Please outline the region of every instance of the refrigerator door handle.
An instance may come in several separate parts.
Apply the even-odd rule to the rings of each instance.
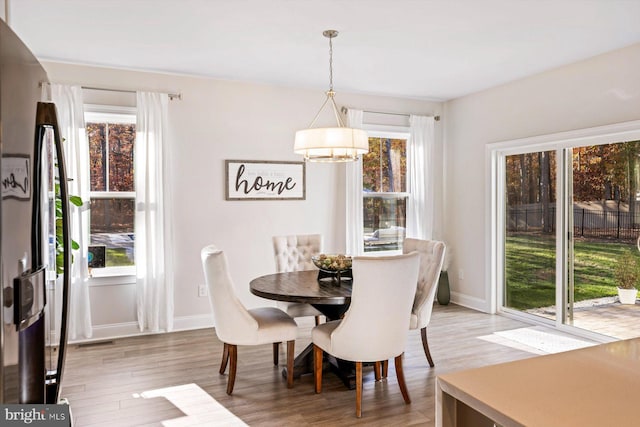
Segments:
[[[70,215],[69,208],[69,197],[64,152],[57,117],[57,111],[54,103],[38,102],[36,117],[36,128],[49,127],[53,129],[59,181],[60,187],[60,195],[62,202],[62,224],[64,253],[63,262],[63,280],[60,336],[57,369],[47,380],[46,395],[46,403],[58,404],[60,387],[62,379],[66,355],[68,324],[69,296],[71,268],[71,241],[69,219]]]

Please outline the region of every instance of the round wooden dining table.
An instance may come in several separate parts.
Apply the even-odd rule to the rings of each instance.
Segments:
[[[339,283],[331,277],[322,277],[323,273],[316,270],[285,272],[266,275],[258,277],[250,281],[250,293],[268,299],[287,302],[306,303],[313,306],[326,316],[328,321],[340,319],[349,307],[352,289],[352,281],[350,277],[342,277]],[[313,374],[313,344],[309,344],[294,360],[294,378],[298,378],[301,374]],[[341,378],[347,387],[351,389],[355,387],[352,363],[333,358],[329,361],[332,370]],[[286,376],[286,367],[282,374]]]
[[[309,270],[307,271],[285,272],[266,275],[253,279],[250,283],[250,292],[261,297],[279,301],[311,304],[330,320],[339,320],[349,306],[352,289],[352,282],[350,278],[346,277],[337,282],[330,276],[322,278],[318,270]]]

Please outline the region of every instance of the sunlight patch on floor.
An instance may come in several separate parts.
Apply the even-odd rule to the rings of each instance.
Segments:
[[[164,397],[178,409],[183,412],[186,416],[168,420],[162,421],[163,426],[168,427],[221,426],[248,426],[243,421],[228,410],[197,385],[192,383],[183,385],[147,391],[143,392],[139,396],[145,398],[151,398]]]
[[[578,349],[598,344],[585,340],[576,338],[563,334],[550,332],[548,328],[540,327],[528,327],[496,332],[490,335],[482,336],[477,338],[537,354],[549,354]]]

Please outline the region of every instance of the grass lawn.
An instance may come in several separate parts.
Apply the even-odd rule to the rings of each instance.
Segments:
[[[521,310],[555,305],[555,235],[516,234],[506,238],[505,252],[506,276],[506,306]],[[597,242],[575,240],[574,278],[575,290],[574,301],[579,301],[607,296],[617,295],[616,285],[613,276],[613,271],[616,259],[626,250],[633,250],[634,254],[639,255],[634,244],[628,243],[601,241]]]
[[[106,253],[106,265],[110,267],[121,266],[127,266],[134,265],[132,261],[127,254],[126,249],[122,248],[107,248]]]

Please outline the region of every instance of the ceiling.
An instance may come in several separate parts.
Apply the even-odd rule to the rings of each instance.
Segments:
[[[319,89],[328,89],[328,39],[322,36],[322,30],[335,29],[341,33],[334,41],[334,89],[340,91],[442,101],[451,99],[640,42],[640,0],[107,0],[6,0],[10,25],[40,59],[140,70],[164,72]]]

